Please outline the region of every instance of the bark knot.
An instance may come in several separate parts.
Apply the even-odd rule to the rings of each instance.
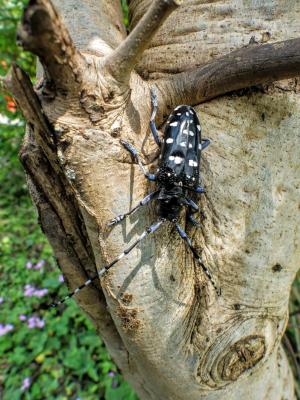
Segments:
[[[220,361],[218,366],[219,374],[223,380],[228,381],[234,381],[238,379],[245,371],[250,369],[254,367],[263,357],[266,351],[265,340],[262,336],[257,336],[249,336],[240,340],[231,346],[228,351]]]

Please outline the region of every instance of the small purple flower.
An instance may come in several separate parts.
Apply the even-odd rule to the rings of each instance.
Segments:
[[[27,319],[26,315],[22,314],[19,315],[19,320],[21,321],[25,321]]]
[[[25,284],[24,296],[29,297],[33,296],[34,294],[35,289],[32,285],[28,284],[26,286]]]
[[[22,385],[21,390],[24,391],[30,387],[31,383],[31,379],[28,377],[27,377],[23,379],[23,381]]]
[[[11,331],[12,329],[13,331],[14,326],[11,324],[5,324],[7,325],[0,324],[0,336],[2,336]]]
[[[108,375],[108,376],[113,378],[116,374],[114,371],[109,371],[107,375]]]
[[[33,265],[32,262],[28,261],[26,264],[26,268],[28,269],[32,269]]]
[[[37,289],[35,290],[33,295],[37,297],[42,297],[48,293],[48,289],[46,288],[42,289]]]
[[[42,289],[38,289],[33,286],[29,284],[27,284],[26,286],[25,284],[24,296],[29,297],[35,296],[37,297],[41,297],[45,296],[48,292],[48,289],[46,288]]]
[[[45,263],[45,259],[44,261],[43,259],[39,261],[34,267],[35,270],[41,269],[44,265]]]
[[[60,276],[59,274],[58,281],[60,282],[64,282],[64,278],[62,274]]]
[[[29,329],[31,329],[35,328],[35,317],[30,317],[28,321],[28,325]]]
[[[2,297],[0,297],[0,303],[1,305],[4,301],[4,298]]]
[[[40,317],[33,316],[29,318],[27,322],[29,329],[38,328],[40,329],[43,328],[45,324],[44,320],[39,318]]]

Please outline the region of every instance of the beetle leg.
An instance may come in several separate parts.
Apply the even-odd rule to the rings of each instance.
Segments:
[[[200,224],[195,218],[192,214],[199,212],[199,208],[197,204],[192,200],[189,198],[185,198],[183,204],[188,206],[187,213],[187,218],[194,226],[198,227],[202,226]]]
[[[112,226],[117,224],[119,223],[127,217],[134,213],[137,210],[141,207],[145,205],[151,201],[158,195],[159,191],[159,190],[153,192],[148,195],[137,204],[139,205],[137,205],[128,212],[124,214],[121,214],[112,219],[108,224],[108,226]]]
[[[199,207],[198,206],[193,200],[189,198],[185,198],[186,202],[187,203],[183,203],[187,205],[193,210],[192,213],[195,213],[199,211]]]
[[[209,146],[210,142],[211,143],[209,139],[204,139],[201,141],[201,145],[199,147],[200,150],[202,151]]]
[[[150,127],[153,137],[155,141],[159,147],[161,146],[161,142],[157,129],[155,122],[155,117],[157,112],[158,106],[158,102],[156,92],[154,88],[153,87],[150,91],[151,99],[151,104],[152,108],[150,120]]]
[[[198,187],[192,189],[192,188],[188,190],[191,190],[195,192],[200,194],[205,193],[205,189],[202,187],[200,186],[196,186]]]
[[[198,228],[202,227],[201,226],[200,222],[198,221],[197,220],[192,214],[193,213],[189,213],[188,211],[187,215],[187,219],[191,222],[191,224]]]
[[[129,151],[132,156],[136,161],[137,162],[140,169],[147,179],[151,181],[155,181],[157,176],[146,171],[145,167],[144,167],[140,158],[137,151],[134,146],[127,142],[123,140],[120,141],[127,151]]]

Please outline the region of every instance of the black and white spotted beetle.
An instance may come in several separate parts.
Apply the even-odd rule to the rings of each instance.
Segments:
[[[142,172],[148,180],[157,182],[158,189],[141,200],[138,205],[128,212],[117,216],[108,223],[109,227],[117,224],[141,207],[155,199],[158,201],[158,208],[159,220],[146,229],[136,241],[113,261],[59,302],[52,304],[53,307],[63,303],[102,275],[141,242],[147,235],[156,231],[163,222],[168,221],[173,222],[180,236],[188,245],[194,257],[219,295],[220,291],[211,274],[200,258],[190,239],[178,223],[178,217],[182,206],[187,206],[187,218],[194,226],[200,226],[193,215],[200,210],[195,202],[187,196],[187,192],[203,193],[204,189],[199,184],[199,166],[202,152],[211,142],[207,139],[201,140],[201,127],[196,113],[191,106],[183,105],[176,107],[169,117],[165,128],[163,142],[160,140],[155,123],[155,118],[158,106],[155,92],[151,91],[152,114],[150,120],[150,128],[154,138],[161,151],[156,175],[148,173],[143,165],[136,149],[129,142],[121,141],[121,143],[137,162]]]

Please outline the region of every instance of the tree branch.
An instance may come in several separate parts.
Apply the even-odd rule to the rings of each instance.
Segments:
[[[80,83],[82,79],[81,75],[85,65],[84,59],[75,47],[69,34],[61,19],[57,13],[50,0],[30,0],[28,6],[25,8],[23,17],[17,33],[17,39],[24,49],[30,51],[38,56],[43,66],[48,89],[55,95],[56,91],[64,93],[73,87],[75,82]]]
[[[147,12],[129,35],[107,59],[106,61],[106,65],[109,71],[117,81],[125,83],[129,81],[130,74],[133,69],[139,60],[142,54],[159,28],[165,20],[179,5],[178,1],[174,0],[155,0]]]
[[[258,45],[251,45],[233,52],[212,62],[199,67],[193,70],[183,72],[169,78],[161,79],[158,84],[160,102],[164,105],[165,109],[160,111],[164,113],[169,112],[175,105],[182,104],[188,104],[193,105],[205,102],[221,95],[240,89],[264,83],[269,83],[280,80],[300,76],[300,38],[270,44]]]

